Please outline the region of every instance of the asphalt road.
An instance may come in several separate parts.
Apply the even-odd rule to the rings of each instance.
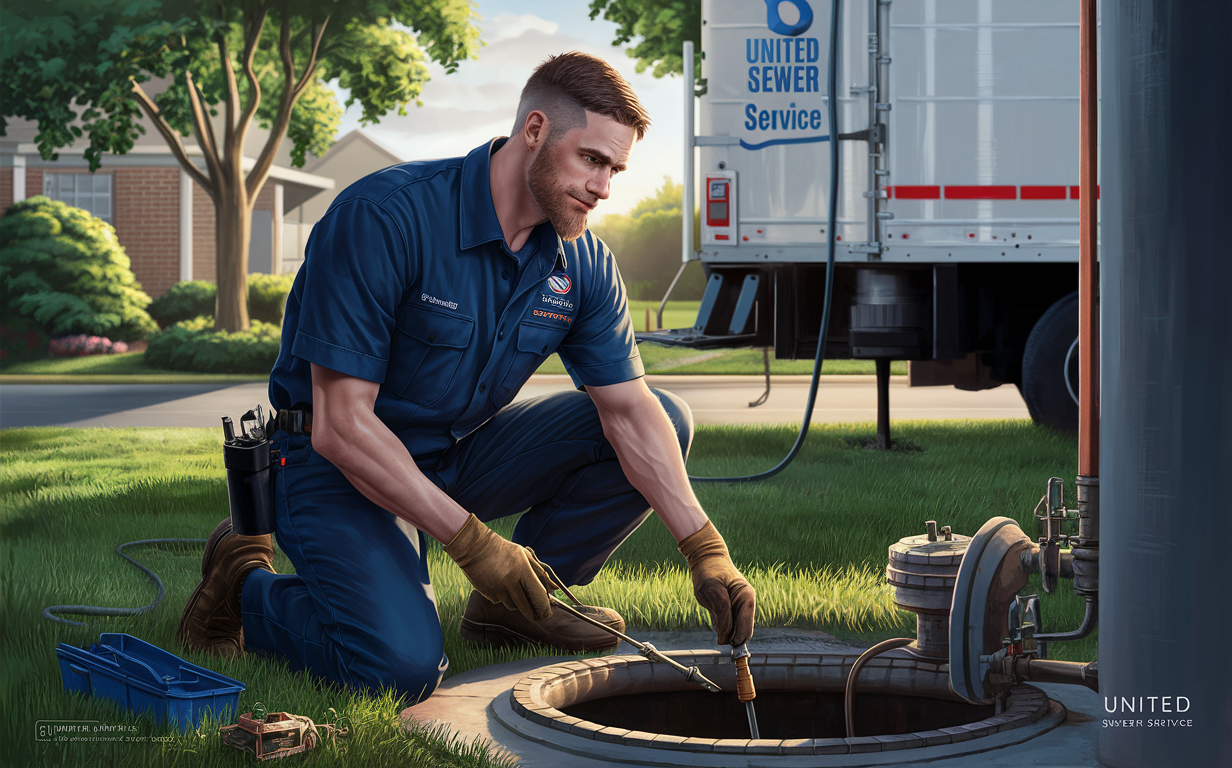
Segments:
[[[5,385],[0,388],[0,428],[31,426],[114,427],[220,427],[221,416],[229,415],[237,422],[241,414],[259,403],[268,408],[266,383],[243,383],[239,384],[33,385]],[[809,386],[808,376],[774,376],[768,401],[755,409],[747,406],[764,392],[764,378],[752,376],[710,376],[648,375],[647,384],[676,393],[692,407],[695,423],[799,423],[803,417]],[[907,387],[906,376],[892,378],[890,398],[892,420],[1028,418],[1026,406],[1013,384],[974,393],[948,387]],[[871,376],[828,376],[822,376],[812,422],[868,422],[876,420],[875,378]],[[534,376],[518,395],[518,400],[573,388],[568,376]]]

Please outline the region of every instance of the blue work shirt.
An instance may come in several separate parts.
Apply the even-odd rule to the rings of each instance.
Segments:
[[[380,384],[373,410],[419,460],[440,452],[478,428],[512,400],[523,384],[548,356],[557,351],[576,386],[616,384],[645,374],[633,335],[624,287],[611,251],[588,230],[576,241],[564,243],[549,222],[537,225],[520,251],[509,251],[494,209],[489,178],[490,155],[507,139],[496,139],[459,158],[402,163],[367,176],[344,190],[314,227],[286,305],[279,355],[270,376],[269,401],[276,410],[312,402],[311,363]]]

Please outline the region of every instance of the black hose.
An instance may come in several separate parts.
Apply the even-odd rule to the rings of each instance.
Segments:
[[[838,146],[839,136],[837,112],[837,71],[838,61],[840,0],[832,0],[830,24],[830,47],[828,59],[827,96],[827,112],[830,130],[829,142],[831,166],[830,190],[827,234],[828,254],[821,325],[814,367],[803,422],[794,445],[784,459],[771,469],[753,475],[730,477],[688,477],[691,482],[749,482],[771,478],[787,467],[798,454],[806,438],[811,421],[824,357],[830,317],[836,243],[837,206],[840,170]]]
[[[55,616],[53,612],[92,616],[129,616],[138,615],[151,611],[161,602],[165,595],[165,590],[162,580],[151,570],[122,551],[130,546],[157,544],[204,544],[208,539],[194,539],[172,538],[131,541],[117,546],[116,553],[137,567],[153,582],[156,589],[156,596],[150,604],[139,608],[129,608],[76,605],[63,605],[49,606],[42,611],[42,616],[50,621],[75,626],[88,626],[82,622],[73,621]]]
[[[848,675],[845,686],[844,707],[846,738],[852,738],[856,736],[854,722],[854,704],[857,679],[860,671],[866,663],[876,656],[893,649],[907,646],[915,642],[915,638],[894,638],[879,643],[864,651],[853,665]]]

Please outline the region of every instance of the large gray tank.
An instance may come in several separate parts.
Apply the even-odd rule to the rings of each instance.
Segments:
[[[1138,768],[1232,766],[1232,668],[1225,659],[1232,630],[1232,580],[1228,554],[1232,536],[1232,224],[1232,163],[1228,140],[1232,133],[1232,4],[1225,0],[1123,0],[1103,3],[1102,100],[1102,419],[1099,666],[1105,719],[1129,726],[1100,728],[1100,758],[1107,766]]]

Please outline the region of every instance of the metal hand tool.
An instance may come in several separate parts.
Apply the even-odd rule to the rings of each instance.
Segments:
[[[732,647],[731,657],[737,669],[737,689],[738,699],[745,703],[752,739],[760,739],[759,731],[753,701],[756,693],[748,663],[750,653],[745,643]]]
[[[553,595],[548,595],[555,607],[559,607],[572,615],[608,632],[630,644],[642,655],[651,661],[667,664],[682,673],[688,682],[697,684],[711,692],[718,693],[723,692],[721,688],[704,676],[696,666],[685,667],[657,650],[652,644],[640,642],[625,634],[603,623],[576,610]]]
[[[682,673],[688,682],[695,683],[713,693],[721,693],[722,689],[703,675],[697,666],[685,667],[662,653],[649,643],[642,643],[602,622],[584,614],[557,598],[549,591],[548,596],[551,603],[578,618],[608,632],[633,646],[642,655],[651,661],[667,664]],[[528,556],[533,562],[543,568],[548,577],[548,586],[561,590],[577,606],[583,605],[564,584],[563,580],[558,577],[550,566],[538,559],[530,548],[526,548]]]

